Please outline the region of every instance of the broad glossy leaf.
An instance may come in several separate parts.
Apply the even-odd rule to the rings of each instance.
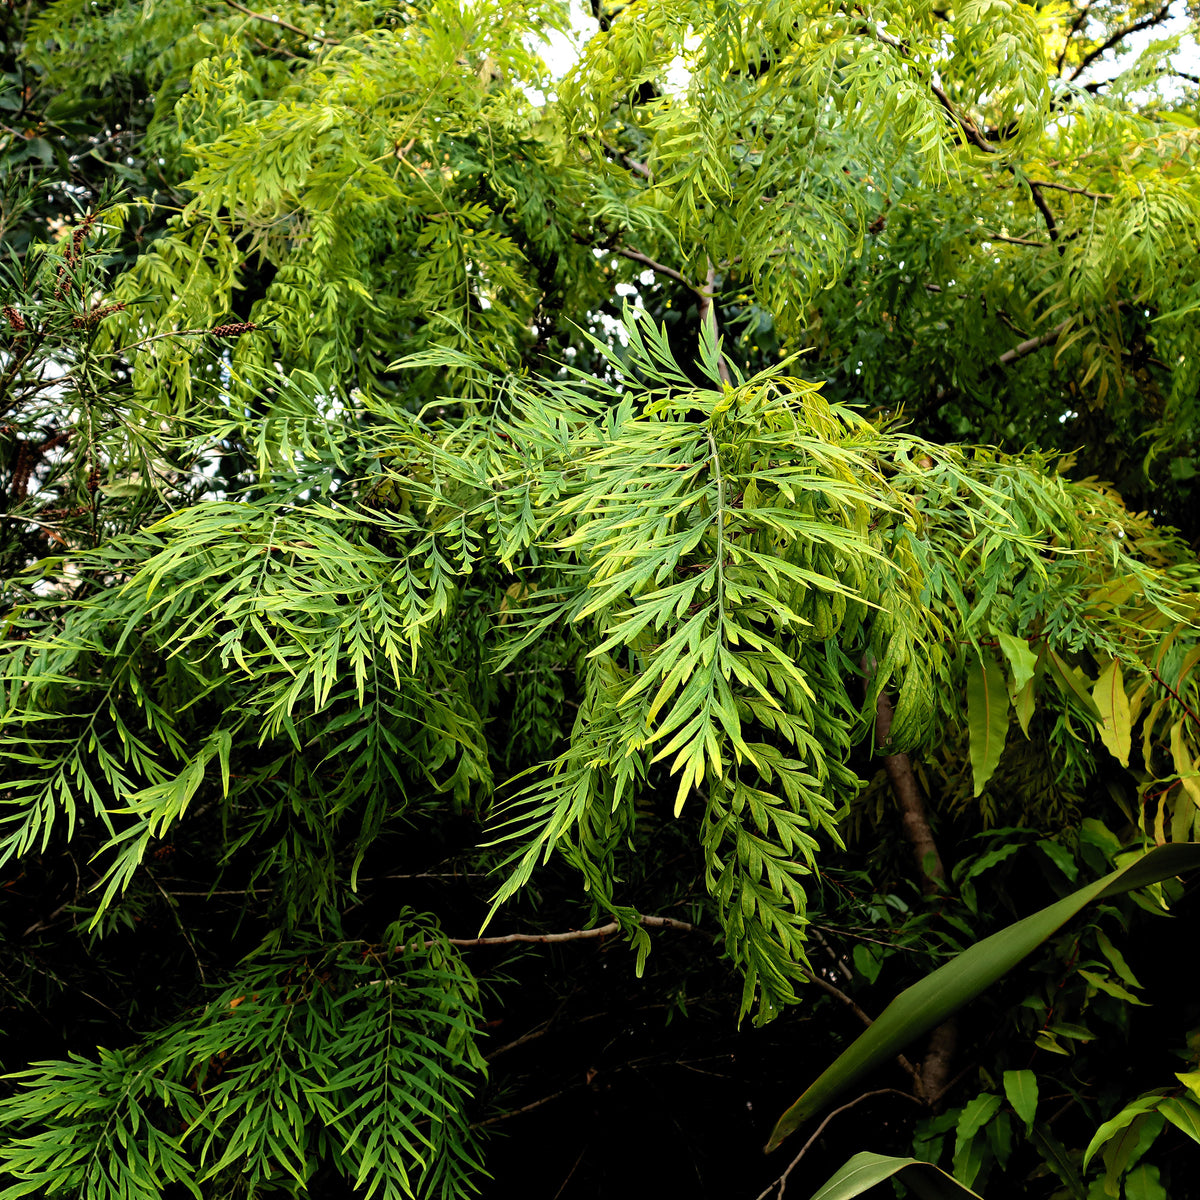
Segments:
[[[1117,870],[978,943],[900,994],[884,1011],[799,1098],[779,1119],[766,1148],[774,1149],[799,1126],[877,1066],[899,1053],[912,1041],[933,1028],[1012,969],[1089,903],[1164,880],[1200,866],[1200,843],[1184,843],[1157,847]]]
[[[979,1195],[932,1164],[909,1158],[890,1157],[861,1151],[854,1156],[812,1196],[811,1200],[852,1200],[888,1180],[895,1178],[922,1200],[962,1200]]]

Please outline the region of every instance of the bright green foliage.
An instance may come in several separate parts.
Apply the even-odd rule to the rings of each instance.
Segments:
[[[16,1182],[5,1195],[87,1195],[96,1199],[157,1197],[172,1182],[198,1196],[209,1179],[225,1194],[234,1181],[251,1196],[303,1186],[326,1155],[367,1196],[462,1195],[477,1164],[460,1106],[465,1074],[485,1069],[476,1044],[477,986],[451,947],[419,923],[404,920],[389,928],[384,945],[337,941],[305,944],[248,961],[199,1012],[156,1034],[133,1056],[103,1051],[99,1060],[39,1064],[15,1077],[27,1085],[8,1105],[7,1117],[15,1130],[49,1124],[5,1147],[6,1168]],[[183,1135],[169,1137],[162,1125],[173,1124]]]
[[[643,914],[683,904],[726,959],[732,1018],[782,1025],[811,994],[810,926],[842,939],[863,981],[902,971],[906,983],[1054,897],[1062,913],[1135,851],[1187,859],[1200,817],[1199,564],[1184,532],[1195,459],[1199,192],[1193,93],[1168,91],[1171,43],[1155,44],[1111,83],[1088,87],[1091,64],[1157,11],[973,2],[949,9],[635,0],[589,39],[567,77],[555,82],[533,47],[569,19],[561,2],[282,2],[268,12],[222,0],[58,0],[4,26],[3,230],[9,241],[0,388],[4,640],[0,644],[0,861],[39,901],[4,953],[21,1022],[71,983],[42,964],[60,954],[133,1001],[114,1023],[69,1033],[0,1105],[0,1195],[300,1194],[338,1185],[366,1196],[466,1195],[484,1178],[472,1131],[485,1105],[478,970],[446,941],[520,919],[548,932],[615,920],[640,975],[652,946]],[[1019,1138],[1077,1195],[1091,1168],[1046,1125],[1043,1097],[1077,1086],[1072,1056],[1128,1031],[1138,985],[1124,925],[1179,896],[1159,878],[1079,932],[1039,930],[1030,992],[954,1096],[915,1129],[916,1147],[973,1187],[1010,1168]],[[904,879],[892,791],[871,757],[911,766],[947,858],[945,877]],[[1192,1136],[1193,1100],[1171,1093],[1086,1098],[1104,1136]],[[164,912],[187,978],[150,993],[122,963]],[[406,883],[448,862],[484,885],[436,913]],[[1105,1187],[1159,1188],[1159,1165],[1110,1150]],[[190,884],[230,907],[199,920],[182,903]],[[1155,502],[1129,505],[1092,470]]]

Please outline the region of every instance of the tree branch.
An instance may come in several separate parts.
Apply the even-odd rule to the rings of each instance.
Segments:
[[[719,342],[719,327],[714,297],[715,269],[710,260],[704,287],[697,291],[700,301],[699,312],[701,325],[710,324],[715,346]],[[727,386],[731,383],[730,373],[724,355],[718,351],[717,363],[719,376],[723,384]]]
[[[1006,243],[1039,248],[1047,248],[1051,243],[1044,243],[1033,239],[1017,238],[998,234],[990,233],[986,235],[986,240],[991,241],[998,241]]]
[[[958,111],[945,91],[938,84],[930,82],[930,88],[966,140],[986,154],[998,154],[998,148],[987,139],[971,119]],[[1048,234],[1052,242],[1058,242],[1059,233],[1056,221],[1037,184],[1027,180],[1033,201],[1046,223]],[[882,42],[897,49],[906,57],[910,57],[907,47],[901,42],[880,30],[871,28],[872,35]],[[1007,169],[1015,176],[1016,168],[1009,164]],[[1064,247],[1058,246],[1060,255],[1064,253]]]
[[[226,5],[242,13],[248,17],[278,26],[298,34],[308,40],[327,45],[335,45],[340,44],[338,40],[312,34],[301,28],[277,17],[252,11],[235,0],[222,0]]]
[[[877,751],[884,751],[884,763],[900,810],[903,832],[912,849],[922,893],[927,896],[937,895],[946,876],[945,868],[932,833],[924,800],[907,753],[885,753],[890,743],[894,709],[886,692],[880,691],[876,704],[875,741]],[[915,1092],[922,1102],[930,1104],[945,1091],[957,1042],[957,1023],[952,1015],[932,1031],[921,1067],[914,1075]]]
[[[586,929],[544,934],[511,933],[511,934],[473,938],[447,938],[450,944],[461,947],[478,947],[521,943],[544,944],[603,938],[619,932],[621,926],[616,920],[605,925]],[[642,916],[639,920],[641,925],[650,928],[671,928],[711,936],[695,925],[668,917]]]
[[[1073,82],[1089,66],[1108,50],[1133,33],[1149,28],[1161,23],[1168,17],[1171,0],[1167,0],[1156,12],[1117,31],[1097,47],[1087,54],[1069,78]]]
[[[894,1094],[911,1101],[921,1102],[915,1097],[893,1088],[883,1088],[864,1093],[828,1114],[779,1178],[772,1183],[758,1196],[756,1200],[766,1200],[777,1186],[779,1190],[776,1200],[782,1200],[786,1189],[788,1178],[809,1150],[833,1119],[842,1113],[856,1106],[863,1101],[880,1095]]]
[[[882,691],[877,699],[875,731],[876,749],[883,752],[884,764],[900,809],[903,832],[912,849],[923,894],[930,895],[939,892],[939,882],[945,878],[945,869],[932,834],[925,805],[907,753],[888,753],[885,748],[889,745],[894,711],[890,698]]]
[[[1033,202],[1041,213],[1046,223],[1048,235],[1053,242],[1058,242],[1059,233],[1056,221],[1037,184],[1027,180]],[[1058,250],[1060,255],[1065,253],[1065,248],[1059,245]]]
[[[618,246],[614,248],[614,252],[633,261],[640,263],[655,272],[675,280],[692,290],[697,291],[699,290],[678,271],[654,260],[630,247]]]
[[[868,1027],[874,1023],[873,1019],[848,995],[829,981],[809,969],[801,967],[804,977],[846,1006]],[[897,1064],[916,1081],[918,1077],[918,1070],[904,1055],[896,1055]]]
[[[1043,334],[1026,340],[1000,355],[998,361],[1002,365],[1009,365],[1018,359],[1026,356],[1056,342],[1073,322],[1075,318],[1068,318]]]
[[[1043,188],[1049,188],[1069,193],[1083,195],[1089,198],[1111,200],[1116,197],[1112,194],[1092,191],[1088,189],[1071,186],[1055,182],[1038,180],[1040,181],[1029,181],[1032,187]]]
[[[1073,37],[1086,22],[1091,8],[1090,0],[1082,6],[1082,7],[1067,33],[1062,50],[1059,55],[1056,64],[1056,73],[1061,74],[1064,63]]]

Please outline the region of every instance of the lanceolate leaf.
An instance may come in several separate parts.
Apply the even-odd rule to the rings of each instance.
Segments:
[[[1148,1095],[1140,1097],[1129,1104],[1113,1117],[1099,1127],[1085,1151],[1083,1162],[1085,1168],[1099,1148],[1123,1131],[1131,1127],[1138,1117],[1157,1107],[1162,1096]]]
[[[851,1200],[893,1178],[904,1184],[920,1200],[960,1200],[979,1196],[933,1164],[909,1158],[898,1158],[863,1152],[854,1155],[810,1200]],[[887,1195],[890,1189],[880,1188],[879,1196]]]
[[[1087,688],[1088,682],[1079,669],[1066,662],[1053,650],[1049,650],[1049,658],[1052,666],[1051,673],[1064,695],[1074,696],[1084,710],[1096,719],[1100,720],[1100,713],[1095,701]]]
[[[1169,1121],[1195,1141],[1200,1143],[1200,1106],[1188,1099],[1169,1097],[1158,1103],[1158,1109]]]
[[[1038,1098],[1038,1085],[1036,1073],[1028,1069],[1005,1071],[1003,1079],[1005,1093],[1015,1113],[1024,1122],[1027,1133],[1031,1130],[1036,1113]]]
[[[1007,973],[1089,903],[1167,879],[1180,873],[1200,867],[1200,843],[1185,843],[1156,847],[1133,862],[979,942],[899,995],[864,1034],[855,1040],[779,1119],[767,1145],[768,1151],[774,1149],[800,1125],[822,1109],[869,1071],[892,1057],[912,1041],[934,1027]]]
[[[1102,671],[1092,691],[1092,696],[1099,710],[1102,722],[1098,728],[1099,735],[1104,745],[1126,768],[1129,764],[1131,733],[1130,705],[1124,687],[1120,663],[1116,658]]]
[[[979,796],[995,769],[1003,749],[1008,726],[1008,712],[1009,702],[1002,669],[990,655],[981,655],[980,659],[969,668],[967,683],[968,721],[970,736],[970,753],[974,782],[974,795]]]
[[[1034,676],[1037,668],[1038,657],[1025,639],[1001,632],[997,634],[998,643],[1010,667],[1012,675],[1012,695],[1019,693]]]

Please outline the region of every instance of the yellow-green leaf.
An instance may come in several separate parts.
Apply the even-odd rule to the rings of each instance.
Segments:
[[[1171,728],[1171,750],[1175,770],[1181,782],[1196,805],[1200,808],[1200,774],[1191,756],[1184,732],[1184,722],[1182,718]]]
[[[1119,661],[1115,657],[1102,672],[1092,690],[1092,696],[1100,713],[1101,721],[1098,727],[1099,736],[1104,745],[1123,766],[1128,767],[1131,742],[1131,729],[1130,706],[1125,690]]]
[[[970,754],[974,783],[974,795],[979,796],[998,763],[1004,744],[1008,726],[1008,711],[1009,703],[1003,672],[998,663],[990,656],[981,655],[977,662],[972,664],[968,672],[967,687],[968,724],[970,736]]]

